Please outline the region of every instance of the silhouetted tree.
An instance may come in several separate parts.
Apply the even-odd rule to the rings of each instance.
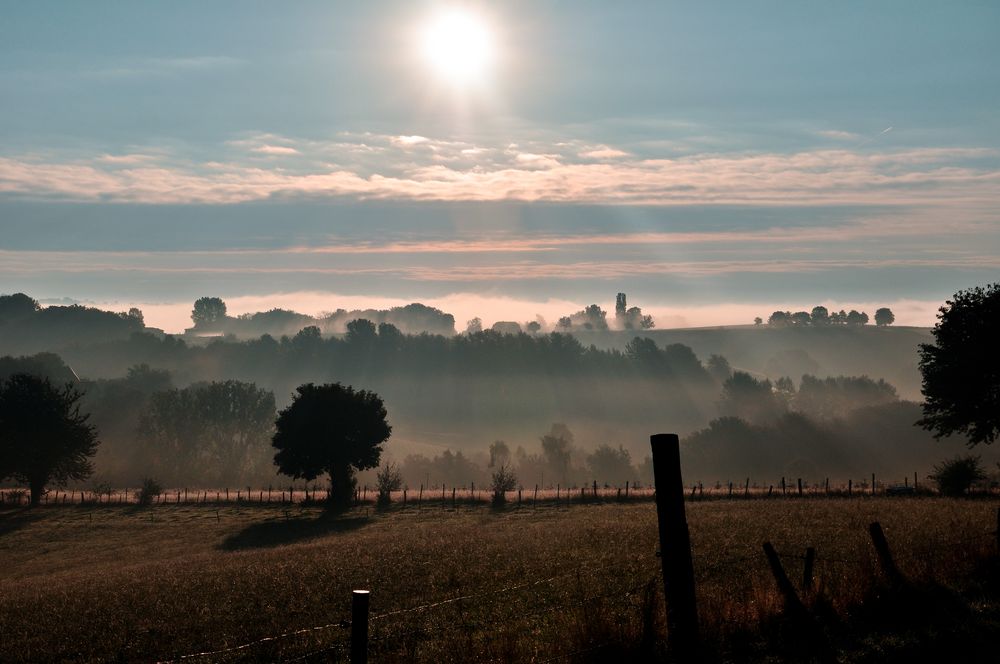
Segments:
[[[754,325],[756,326],[760,326],[764,323],[761,317],[755,317],[754,320]]]
[[[145,327],[144,316],[143,312],[138,308],[132,306],[124,315],[125,318],[130,319],[138,323],[138,326]]]
[[[0,479],[11,478],[29,485],[31,506],[38,505],[47,484],[65,485],[66,481],[87,479],[93,472],[91,459],[98,448],[97,430],[87,422],[89,416],[81,413],[78,403],[82,395],[70,386],[59,388],[53,386],[48,379],[16,373],[0,386]]]
[[[195,327],[210,327],[226,320],[227,308],[223,300],[217,297],[202,297],[195,301],[191,316],[193,322]]]
[[[475,317],[467,322],[466,333],[472,335],[481,332],[483,328],[482,325],[482,321],[479,317]]]
[[[530,321],[524,326],[528,333],[534,335],[541,331],[542,327],[541,323],[537,321]]]
[[[626,329],[631,329],[626,326],[627,303],[626,294],[622,292],[619,292],[616,297],[615,317],[619,324],[621,326]]]
[[[338,384],[318,385],[308,383],[298,387],[290,405],[279,413],[272,445],[277,450],[274,459],[280,473],[311,481],[324,473],[329,475],[331,487],[330,498],[332,508],[342,508],[349,505],[355,485],[355,471],[378,467],[383,443],[391,436],[391,427],[386,420],[387,413],[382,400],[376,393]]]
[[[811,312],[810,317],[812,324],[820,326],[825,325],[830,323],[829,317],[829,313],[826,307],[820,306],[815,306]]]
[[[557,327],[564,330],[569,330],[572,326],[572,321],[571,317],[566,316],[558,318]]]
[[[812,323],[812,316],[807,312],[803,311],[799,311],[792,314],[790,319],[792,324],[798,326],[806,326]]]
[[[367,347],[373,345],[377,335],[376,331],[377,329],[374,323],[366,319],[357,319],[347,323],[347,328],[346,341],[350,344],[363,346]]]
[[[876,310],[874,317],[875,322],[877,326],[882,327],[891,325],[895,320],[894,313],[888,308],[884,307]]]
[[[1000,282],[986,286],[958,292],[939,309],[938,321],[933,330],[935,344],[921,344],[919,367],[922,374],[923,417],[918,423],[938,438],[959,434],[966,435],[969,447],[982,443],[992,443],[1000,433],[1000,321]]]
[[[520,324],[516,322],[508,321],[497,321],[491,326],[491,330],[500,334],[509,334],[513,335],[520,334],[522,331]]]
[[[870,320],[866,312],[859,312],[855,310],[851,310],[846,317],[846,324],[853,326],[862,326],[867,324]]]
[[[41,309],[38,302],[24,293],[16,293],[9,295],[0,295],[0,324],[12,320],[20,319],[30,316]]]
[[[788,312],[780,311],[775,311],[768,317],[768,325],[778,327],[787,325],[791,323],[791,317]]]

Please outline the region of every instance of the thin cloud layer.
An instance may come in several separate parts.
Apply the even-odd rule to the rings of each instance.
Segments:
[[[227,142],[222,160],[198,162],[169,155],[102,155],[89,159],[0,156],[0,194],[15,198],[138,203],[198,203],[227,204],[269,199],[317,199],[445,201],[507,201],[670,206],[699,204],[750,205],[866,205],[996,204],[1000,183],[997,151],[985,148],[939,147],[876,152],[842,149],[820,149],[788,153],[716,153],[640,158],[617,148],[578,141],[509,143],[505,145],[485,145],[408,135],[344,134],[334,141],[298,141],[266,134]],[[280,166],[261,160],[281,157]]]

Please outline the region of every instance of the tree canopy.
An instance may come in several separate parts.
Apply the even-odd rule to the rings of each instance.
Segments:
[[[328,474],[331,482],[331,503],[337,507],[347,506],[353,492],[355,471],[378,467],[383,444],[389,438],[392,429],[386,420],[387,412],[382,400],[376,393],[335,383],[320,385],[308,383],[298,387],[290,405],[279,413],[272,444],[277,451],[273,459],[280,472],[298,479],[313,480],[322,474]]]
[[[51,483],[63,486],[67,481],[87,479],[93,472],[91,459],[98,448],[97,430],[87,422],[89,416],[80,412],[78,402],[82,395],[70,386],[56,387],[47,379],[25,374],[14,374],[0,386],[0,479],[11,478],[29,485],[32,506],[38,504],[46,486]]]
[[[969,447],[982,443],[992,443],[1000,433],[1000,318],[1000,282],[959,292],[939,309],[938,322],[932,331],[936,343],[921,345],[919,367],[922,374],[923,417],[918,423],[939,438],[959,434],[966,435]]]

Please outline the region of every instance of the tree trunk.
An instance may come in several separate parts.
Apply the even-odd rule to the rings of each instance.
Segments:
[[[329,508],[333,510],[342,510],[350,508],[356,483],[353,467],[348,466],[330,469],[329,473],[331,486],[329,500]]]
[[[39,505],[44,491],[44,482],[40,481],[33,481],[29,483],[30,491],[30,505],[33,507]]]

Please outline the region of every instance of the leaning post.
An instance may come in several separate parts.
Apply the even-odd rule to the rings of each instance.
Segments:
[[[669,644],[682,657],[691,657],[695,655],[698,643],[698,624],[693,567],[689,531],[686,518],[679,450],[679,437],[675,434],[654,434],[650,438],[652,454],[661,562],[663,574]]]
[[[351,641],[351,653],[350,660],[351,664],[367,664],[369,615],[370,590],[353,590],[352,596]]]

